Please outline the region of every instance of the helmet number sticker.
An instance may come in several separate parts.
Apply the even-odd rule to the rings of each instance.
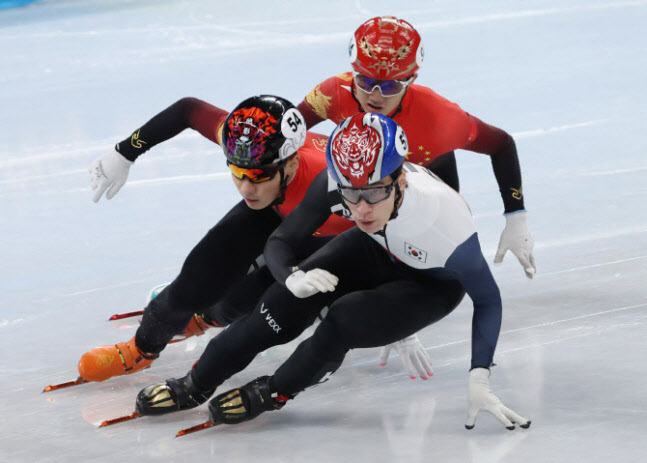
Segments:
[[[408,141],[405,132],[399,125],[396,130],[396,139],[395,144],[396,150],[400,156],[405,157],[407,153],[408,149]]]
[[[299,116],[295,113],[294,113],[287,118],[288,125],[292,128],[292,131],[296,133],[299,127],[299,125],[303,123],[303,122]]]
[[[285,139],[285,141],[279,151],[279,159],[285,159],[296,152],[305,142],[306,132],[305,122],[303,117],[297,109],[293,107],[287,110],[283,116],[281,123],[281,131]]]
[[[421,42],[418,47],[416,54],[415,61],[416,59],[416,66],[421,67],[423,63],[424,59],[424,50],[422,42]]]
[[[357,60],[357,50],[355,37],[353,35],[350,40],[348,48],[350,62],[353,63]]]

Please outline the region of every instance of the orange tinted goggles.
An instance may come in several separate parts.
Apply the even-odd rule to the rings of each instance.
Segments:
[[[228,163],[228,166],[233,175],[242,181],[245,177],[250,181],[254,183],[260,183],[268,181],[274,178],[281,167],[277,165],[261,166],[253,168],[244,168]]]

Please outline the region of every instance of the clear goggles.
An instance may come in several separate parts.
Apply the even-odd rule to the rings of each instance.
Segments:
[[[372,187],[355,188],[338,186],[338,190],[343,199],[353,204],[358,204],[362,198],[369,204],[375,204],[384,200],[389,197],[396,183],[395,181],[387,185]]]
[[[405,80],[383,80],[370,77],[354,72],[354,81],[359,89],[368,94],[372,93],[376,87],[384,97],[395,96],[401,94],[413,80],[414,76],[412,76]]]

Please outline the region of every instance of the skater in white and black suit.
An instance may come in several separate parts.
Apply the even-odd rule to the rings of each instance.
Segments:
[[[447,316],[468,292],[474,304],[472,331],[472,358],[469,379],[469,404],[467,428],[473,427],[478,410],[484,409],[492,413],[510,430],[515,423],[527,428],[531,422],[505,407],[489,388],[489,375],[500,328],[502,308],[499,291],[482,253],[469,208],[461,196],[424,168],[403,162],[407,151],[407,139],[401,128],[391,118],[368,112],[348,118],[335,129],[327,145],[326,155],[328,168],[315,179],[302,202],[271,236],[265,248],[266,262],[277,280],[260,299],[256,309],[213,339],[191,373],[191,385],[212,389],[249,364],[256,354],[271,346],[292,340],[311,324],[322,305],[330,306],[330,311],[315,331],[271,377],[264,376],[240,388],[221,394],[209,403],[212,420],[231,424],[251,419],[264,411],[279,409],[291,398],[310,386],[329,379],[352,348],[381,346],[401,339]],[[333,213],[352,216],[358,226],[341,234],[301,263],[297,258],[299,247]],[[149,386],[138,397],[138,410],[145,414],[162,414],[160,399],[173,396],[175,405],[180,405],[184,397],[197,395],[184,389],[175,381]]]

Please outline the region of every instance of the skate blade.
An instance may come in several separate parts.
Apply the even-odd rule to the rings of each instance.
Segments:
[[[49,385],[44,388],[42,392],[48,392],[60,389],[78,385],[83,384],[88,382],[90,382],[85,380],[81,377],[78,377],[76,380],[57,384]]]
[[[138,310],[140,311],[136,311],[124,313],[120,313],[112,315],[108,320],[109,321],[118,320],[131,317],[139,316],[144,314],[144,310]]]
[[[177,433],[175,437],[181,437],[189,434],[216,426],[222,423],[217,423],[212,420],[210,420],[195,426],[188,428],[182,430]]]
[[[133,412],[132,414],[108,420],[103,421],[99,426],[100,427],[104,427],[131,420],[138,418],[142,416],[141,414],[137,412]]]

